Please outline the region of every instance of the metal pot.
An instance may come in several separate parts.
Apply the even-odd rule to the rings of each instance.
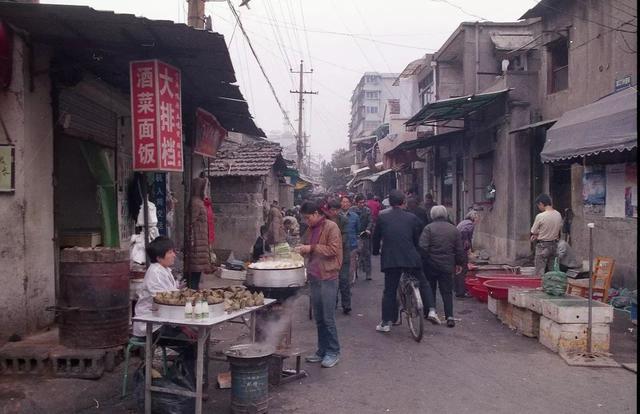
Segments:
[[[306,282],[306,273],[304,267],[297,267],[299,268],[281,269],[256,269],[250,268],[247,270],[246,285],[257,287],[272,288],[277,288],[300,287],[304,286]]]

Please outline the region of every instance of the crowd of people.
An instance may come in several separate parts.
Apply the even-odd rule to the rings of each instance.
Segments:
[[[444,306],[444,316],[447,327],[455,327],[452,292],[464,297],[464,286],[460,290],[454,281],[464,277],[474,224],[478,216],[471,210],[457,228],[453,223],[445,206],[434,204],[431,194],[427,194],[422,204],[415,195],[393,190],[382,200],[372,194],[330,194],[306,200],[300,207],[285,213],[299,220],[301,229],[300,243],[294,249],[307,258],[307,272],[310,283],[313,313],[317,327],[318,348],[315,354],[307,358],[307,362],[319,362],[324,367],[333,367],[339,360],[340,349],[335,319],[336,310],[341,306],[343,314],[348,315],[352,312],[351,297],[353,284],[360,275],[366,281],[372,280],[371,265],[372,256],[380,256],[381,269],[384,275],[384,287],[382,295],[381,320],[375,329],[380,332],[389,332],[398,319],[397,289],[402,272],[409,272],[417,278],[424,307],[424,317],[436,325],[442,322],[436,311],[435,292],[439,290]],[[306,231],[302,230],[303,225],[307,226]]]

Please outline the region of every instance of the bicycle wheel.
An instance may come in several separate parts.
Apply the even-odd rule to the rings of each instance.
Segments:
[[[405,292],[405,314],[407,317],[409,328],[414,339],[418,342],[420,342],[423,336],[423,325],[424,321],[423,314],[423,306],[419,291],[413,282],[409,283]]]

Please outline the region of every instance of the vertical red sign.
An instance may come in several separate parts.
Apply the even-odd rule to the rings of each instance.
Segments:
[[[132,117],[133,161],[133,171],[175,171],[179,172],[183,170],[182,129],[181,92],[181,77],[178,69],[158,60],[130,61],[131,107]]]
[[[208,157],[213,157],[215,156],[220,145],[227,136],[227,132],[218,121],[216,117],[208,112],[200,108],[197,108],[196,113],[196,142],[194,148],[195,153]]]

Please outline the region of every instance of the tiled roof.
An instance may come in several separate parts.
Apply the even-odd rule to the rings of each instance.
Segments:
[[[246,144],[239,144],[228,141],[223,142],[216,155],[216,158],[211,162],[209,175],[213,177],[234,176],[260,176],[267,175],[273,166],[278,162],[285,165],[284,161],[281,154],[282,150],[281,146],[277,143],[265,140]]]

